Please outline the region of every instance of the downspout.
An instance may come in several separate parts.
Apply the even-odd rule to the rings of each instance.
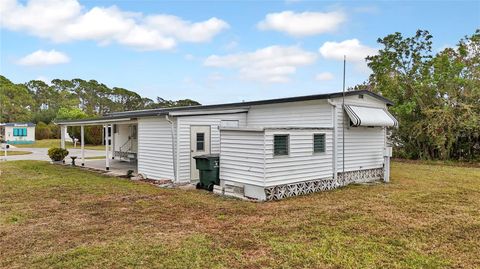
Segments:
[[[177,167],[176,158],[175,139],[175,135],[174,124],[172,120],[170,119],[168,114],[166,114],[165,117],[166,121],[170,124],[171,128],[172,147],[172,154],[173,168],[174,182],[177,182]]]
[[[333,108],[333,146],[332,163],[333,177],[336,181],[337,179],[337,133],[338,135],[337,128],[337,124],[338,126],[337,119],[337,104],[330,99],[327,99],[327,101]]]

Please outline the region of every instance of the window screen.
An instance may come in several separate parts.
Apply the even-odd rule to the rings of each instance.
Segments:
[[[196,150],[199,151],[204,151],[205,149],[205,133],[197,133],[196,136]]]
[[[314,153],[324,153],[325,151],[325,134],[314,134],[314,139],[313,143]]]
[[[275,156],[288,155],[289,153],[289,135],[274,135],[274,154]]]

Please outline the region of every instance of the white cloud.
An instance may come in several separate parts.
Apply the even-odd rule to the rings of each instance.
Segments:
[[[253,52],[233,54],[223,56],[211,55],[204,61],[204,65],[212,67],[221,67],[237,69],[241,79],[252,80],[267,82],[288,82],[291,75],[295,73],[298,67],[312,64],[316,59],[316,54],[305,51],[295,46],[288,47],[278,46],[272,46],[260,49]]]
[[[224,21],[214,17],[202,22],[190,22],[178,17],[166,14],[150,15],[124,11],[115,6],[105,7],[94,7],[88,10],[80,5],[77,0],[30,0],[25,4],[12,0],[3,0],[0,4],[0,27],[15,31],[23,31],[35,36],[49,39],[56,42],[64,42],[78,40],[93,40],[103,45],[115,42],[142,50],[162,50],[174,48],[179,42],[206,42],[230,26]]]
[[[61,52],[54,50],[47,51],[41,50],[36,51],[23,57],[17,62],[19,65],[32,66],[39,66],[52,65],[68,63],[70,61],[69,57],[65,54]]]
[[[224,21],[214,17],[206,21],[194,23],[189,22],[175,16],[169,15],[155,15],[146,17],[145,22],[151,28],[166,36],[171,36],[176,38],[181,41],[192,42],[204,42],[209,41],[216,35],[223,30],[229,28],[229,25]]]
[[[4,0],[0,2],[0,24],[2,28],[6,28],[15,31],[25,31],[33,35],[54,40],[61,40],[61,36],[64,35],[63,28],[81,15],[81,6],[77,1],[71,0],[50,0],[46,1],[36,0],[30,1],[27,5],[23,5],[14,0]]]
[[[332,73],[328,72],[324,72],[317,74],[315,77],[316,80],[321,81],[325,81],[332,80],[334,79],[334,75]]]
[[[357,62],[365,62],[365,58],[370,55],[375,55],[379,52],[377,49],[366,46],[360,43],[359,39],[352,39],[339,42],[325,42],[319,49],[320,54],[327,59],[339,60],[343,60],[345,54],[348,61]]]
[[[347,65],[353,64],[356,70],[362,73],[370,73],[371,71],[366,62],[365,58],[368,56],[372,56],[378,54],[378,49],[361,44],[358,39],[351,39],[340,42],[325,42],[319,49],[320,53],[324,58],[334,60],[343,61],[345,55],[346,57]]]
[[[171,49],[175,47],[177,43],[175,39],[170,37],[166,37],[162,35],[156,31],[151,29],[136,25],[136,26],[126,33],[124,33],[118,41],[119,43],[141,50],[162,50]]]
[[[283,11],[285,12],[267,14],[264,20],[258,23],[258,28],[262,30],[273,30],[287,33],[288,34],[296,37],[314,35],[336,31],[341,24],[346,20],[346,16],[342,11],[324,12],[309,12],[297,13],[290,11]]]

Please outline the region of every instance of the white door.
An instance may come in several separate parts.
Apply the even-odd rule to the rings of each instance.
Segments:
[[[211,126],[192,126],[190,131],[191,135],[191,142],[190,146],[191,156],[191,180],[199,180],[199,175],[198,171],[196,168],[196,162],[193,157],[206,154],[210,154],[211,130]]]

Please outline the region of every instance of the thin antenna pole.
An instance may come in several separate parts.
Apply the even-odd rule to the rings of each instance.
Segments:
[[[342,180],[346,179],[345,178],[345,121],[344,117],[345,111],[345,89],[346,69],[346,55],[344,55],[343,75],[343,83],[342,102],[342,164],[343,168],[342,173]]]

